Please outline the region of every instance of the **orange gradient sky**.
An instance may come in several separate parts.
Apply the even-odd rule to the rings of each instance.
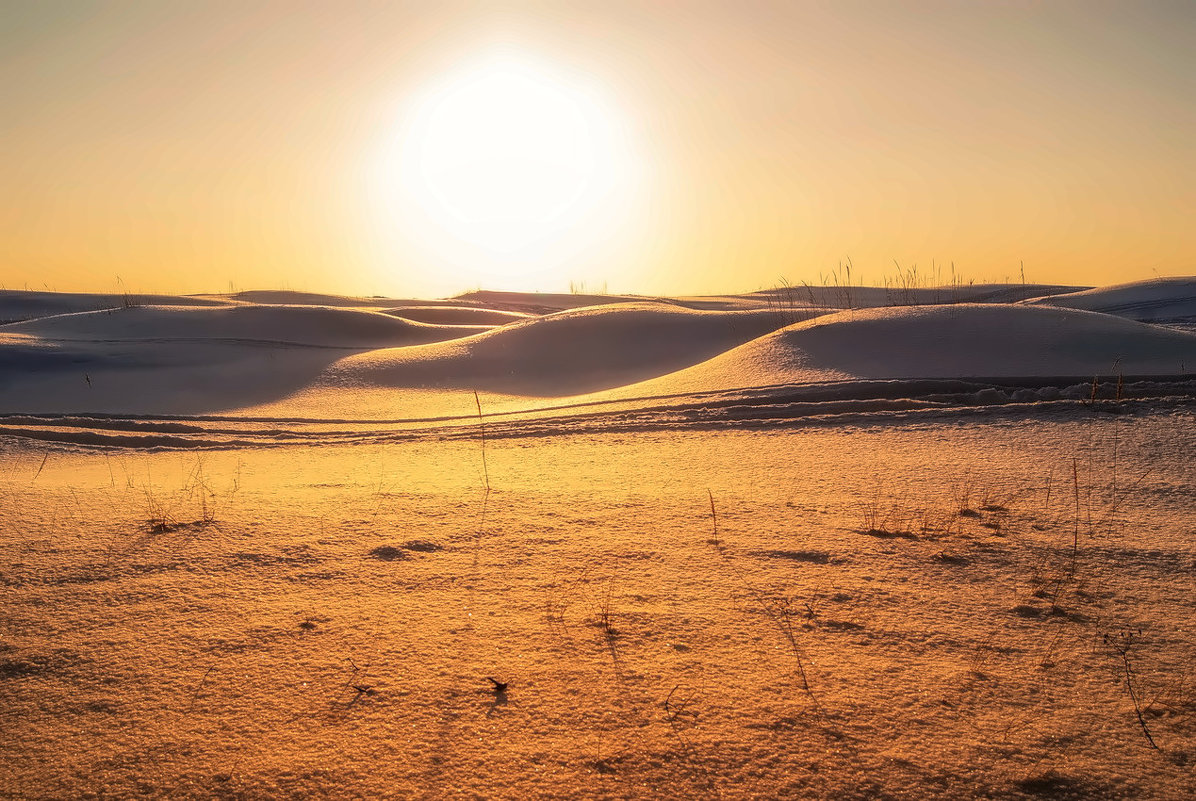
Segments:
[[[850,257],[855,280],[878,284],[902,267],[954,264],[965,280],[1005,280],[1047,282],[1101,284],[1196,272],[1194,126],[1193,5],[1185,2],[629,2],[189,3],[8,3],[0,11],[0,284],[9,289],[191,293],[267,288],[400,296],[444,296],[476,287],[555,291],[575,286],[652,294],[734,292],[820,279]],[[497,254],[474,228],[439,224],[429,191],[415,192],[410,159],[418,120],[455,92],[454,83],[494,54],[531,66],[529,82],[577,113],[580,140],[600,142],[595,156],[563,164],[587,182],[568,214],[550,210],[554,228]],[[500,121],[509,139],[527,133],[527,159],[538,159],[560,119],[539,114],[534,96],[521,122]],[[465,108],[460,125],[487,132],[483,109]]]

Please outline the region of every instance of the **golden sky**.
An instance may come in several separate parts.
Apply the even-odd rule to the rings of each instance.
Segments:
[[[1089,285],[1196,273],[1193,38],[1196,7],[1188,2],[759,2],[420,2],[5,3],[0,9],[0,281],[4,288],[188,293],[270,288],[400,296],[443,296],[478,287],[555,291],[574,286],[651,294],[737,292],[802,281],[817,284],[850,257],[854,279],[876,284],[912,265],[981,280],[1026,280]],[[485,74],[492,54],[533,66],[526,82],[548,93],[550,107],[541,114],[534,90],[518,120],[493,120],[496,129],[529,140],[533,159],[552,142],[554,97],[585,119],[582,140],[618,138],[617,156],[585,159],[584,180],[602,182],[603,201],[557,221],[549,242],[497,255],[468,241],[475,230],[439,224],[393,199],[410,190],[415,121],[454,102],[459,124],[488,136],[492,125],[460,82]]]

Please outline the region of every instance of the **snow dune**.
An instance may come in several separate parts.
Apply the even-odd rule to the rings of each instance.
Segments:
[[[1022,305],[961,304],[957,305],[883,308],[839,312],[794,325],[752,341],[704,363],[638,389],[656,392],[677,392],[777,384],[872,379],[1039,377],[1089,377],[1097,375],[1185,375],[1196,372],[1196,335],[1091,312]]]
[[[460,303],[486,308],[540,315],[598,305],[629,303],[656,300],[642,296],[559,293],[532,293],[485,290],[478,290],[457,295],[453,300]]]
[[[252,290],[226,294],[208,295],[200,296],[212,300],[229,303],[245,303],[259,305],[281,305],[292,306],[301,305],[362,308],[377,307],[383,308],[395,305],[404,301],[380,297],[359,298],[327,294],[285,290]]]
[[[169,340],[173,339],[270,342],[325,347],[377,348],[408,344],[418,344],[460,335],[459,331],[413,322],[378,312],[316,306],[239,306],[215,307],[144,306],[60,315],[0,326],[0,333],[30,334],[45,340]]]
[[[807,306],[815,308],[858,309],[916,305],[933,305],[967,303],[1011,303],[1033,298],[1044,298],[1060,293],[1075,292],[1076,286],[1020,284],[961,284],[931,287],[916,286],[906,287],[899,286],[877,287],[842,285],[794,285],[768,289],[745,296],[766,305],[783,307],[794,306]]]
[[[1190,321],[1196,327],[1196,278],[1166,278],[1149,281],[1129,283],[1034,299],[1028,302],[1039,305],[1094,311],[1146,322]]]
[[[230,300],[214,296],[174,296],[44,292],[0,290],[0,323],[20,321],[56,315],[107,309],[118,309],[132,305],[215,306],[230,306]]]
[[[614,304],[570,310],[499,328],[473,337],[435,345],[377,351],[348,357],[330,368],[330,380],[338,386],[411,388],[416,387],[478,389],[515,395],[561,397],[627,385],[696,364],[784,325],[790,318],[773,311],[707,312],[690,310],[666,304],[641,302]]]
[[[218,306],[138,306],[56,315],[0,326],[0,411],[81,412],[124,414],[196,414],[231,411],[274,401],[309,387],[331,363],[349,353],[436,342],[488,328],[436,325],[410,321],[376,311],[316,306],[238,305]]]
[[[484,326],[502,325],[527,319],[531,314],[466,306],[436,305],[418,304],[385,309],[383,313],[411,321],[432,324],[457,326],[461,325]]]

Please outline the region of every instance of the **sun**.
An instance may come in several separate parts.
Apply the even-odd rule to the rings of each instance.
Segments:
[[[613,235],[630,207],[639,180],[625,120],[594,83],[576,79],[528,56],[500,52],[465,64],[413,96],[405,106],[399,130],[385,154],[384,181],[391,211],[409,239],[415,239],[422,249],[449,263],[468,262],[491,278],[533,272]]]

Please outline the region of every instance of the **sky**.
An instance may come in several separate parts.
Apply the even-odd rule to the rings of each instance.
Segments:
[[[194,293],[281,289],[402,297],[443,297],[472,289],[707,294],[846,280],[878,285],[918,268],[919,281],[1018,281],[1094,285],[1196,273],[1196,136],[1196,4],[1177,2],[828,2],[740,0],[733,2],[318,2],[102,3],[47,1],[0,5],[0,286],[7,289]],[[444,183],[454,164],[469,170]]]

